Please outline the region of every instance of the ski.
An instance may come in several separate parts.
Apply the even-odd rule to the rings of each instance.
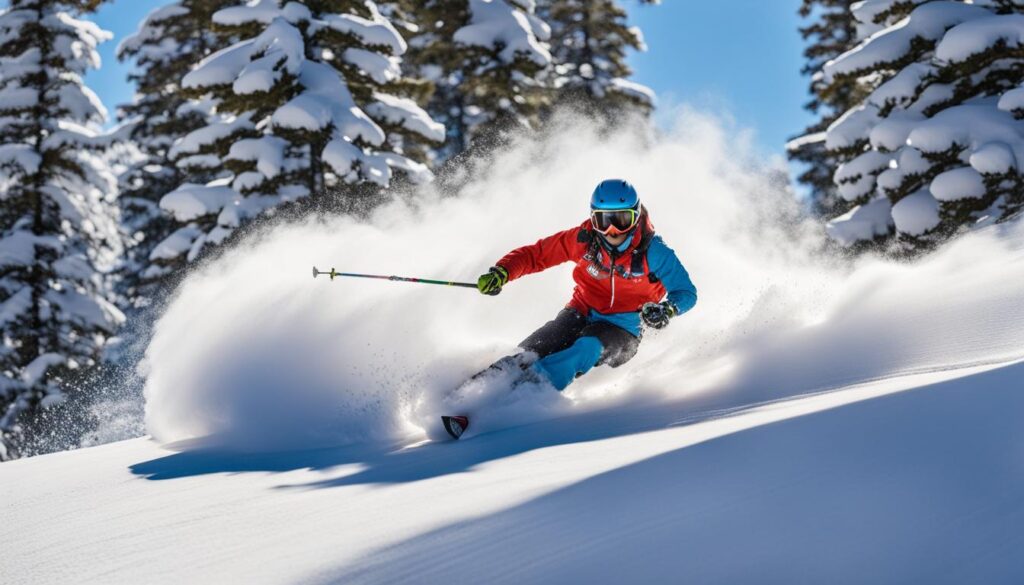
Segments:
[[[443,416],[441,417],[445,430],[456,440],[458,440],[468,427],[469,423],[468,417],[464,416]]]

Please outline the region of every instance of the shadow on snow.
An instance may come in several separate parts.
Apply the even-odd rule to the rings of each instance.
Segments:
[[[218,473],[283,472],[301,469],[318,470],[357,462],[365,468],[353,474],[302,485],[284,487],[328,487],[362,484],[385,484],[417,481],[454,473],[466,472],[483,463],[551,446],[592,441],[664,428],[682,422],[688,424],[722,416],[722,410],[693,414],[699,401],[690,400],[676,404],[635,404],[628,407],[589,412],[481,434],[459,442],[428,442],[408,449],[399,444],[369,444],[310,450],[263,453],[247,453],[206,447],[216,440],[205,439],[168,445],[180,452],[129,466],[132,473],[155,481]]]
[[[1019,423],[1024,407],[1024,363],[764,424],[688,446],[594,476],[497,513],[445,526],[383,549],[354,566],[343,566],[317,579],[326,583],[400,582],[449,583],[452,575],[472,574],[476,581],[490,583],[630,582],[761,583],[830,582],[1020,583],[1024,576],[1024,530],[1024,426]],[[532,449],[559,439],[550,427],[506,431],[502,437],[458,446],[448,471],[496,454],[508,453],[515,442],[528,441]],[[401,476],[400,465],[425,465],[433,455],[403,455],[366,472],[361,481],[385,481]]]

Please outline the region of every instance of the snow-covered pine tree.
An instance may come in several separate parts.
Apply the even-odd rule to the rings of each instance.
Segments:
[[[827,80],[821,71],[825,63],[838,57],[854,47],[858,43],[856,21],[850,9],[857,0],[803,0],[798,14],[810,22],[798,30],[808,44],[803,53],[807,61],[801,72],[811,78],[809,89],[812,98],[803,107],[819,118],[787,145],[789,158],[806,166],[797,180],[809,189],[810,202],[815,213],[824,217],[834,217],[848,210],[853,205],[839,197],[832,178],[839,163],[825,147],[825,131],[839,116],[860,103],[865,96],[858,79],[844,78]]]
[[[606,122],[622,120],[625,113],[634,111],[648,116],[654,105],[654,92],[647,87],[628,80],[632,72],[625,60],[629,49],[646,51],[641,30],[627,25],[627,13],[616,0],[540,0],[537,13],[552,29],[550,42],[553,64],[550,82],[555,93],[555,105],[566,105],[590,114],[598,114]],[[640,0],[640,4],[655,4],[658,0]]]
[[[550,37],[550,28],[534,14],[534,0],[410,0],[401,4],[419,30],[410,42],[411,49],[405,67],[415,76],[429,80],[435,88],[426,110],[447,128],[447,142],[435,152],[437,160],[443,162],[461,154],[471,147],[486,150],[503,131],[515,127],[536,127],[541,110],[550,100],[549,86],[542,76],[552,61],[544,41]]]
[[[0,328],[4,342],[0,346],[0,458],[17,457],[21,424],[40,408],[62,400],[61,379],[73,371],[94,363],[109,336],[124,318],[109,301],[105,272],[113,268],[121,249],[116,210],[116,180],[97,151],[105,146],[105,139],[95,131],[106,115],[97,97],[81,82],[85,70],[100,65],[95,46],[111,35],[73,15],[93,9],[98,2],[66,0],[13,0],[0,13],[0,265]]]
[[[159,209],[159,200],[185,181],[205,183],[215,178],[215,170],[199,165],[181,169],[170,158],[170,148],[176,140],[212,122],[212,101],[192,102],[181,92],[181,80],[195,64],[213,52],[230,44],[227,35],[212,31],[212,14],[223,8],[238,4],[238,0],[177,0],[155,10],[144,19],[136,33],[124,39],[118,48],[118,59],[135,61],[136,69],[128,78],[136,85],[136,98],[132,103],[121,107],[119,114],[124,123],[122,131],[142,153],[120,177],[122,221],[130,237],[119,285],[120,292],[132,304],[147,301],[159,279],[172,271],[159,257],[150,262],[150,256],[157,244],[169,236],[174,227],[169,217]]]
[[[394,95],[401,89],[400,58],[407,48],[402,37],[371,1],[348,0],[259,0],[217,11],[212,18],[216,27],[245,39],[206,58],[181,81],[184,89],[192,98],[213,100],[220,120],[190,133],[171,147],[169,154],[179,167],[202,167],[227,171],[226,175],[205,184],[187,182],[162,198],[160,204],[180,226],[154,249],[151,257],[166,262],[195,259],[207,245],[222,243],[240,224],[277,205],[314,195],[327,204],[352,205],[356,186],[388,187],[397,173],[414,182],[430,181],[432,174],[424,164],[405,155],[405,140],[443,140],[445,130],[411,99]]]
[[[388,82],[389,91],[410,99],[425,111],[433,90],[433,84],[415,74],[413,69],[405,66],[412,49],[411,45],[406,41],[406,49],[399,61],[398,76]],[[407,132],[403,135],[389,134],[389,140],[395,141],[404,155],[415,160],[424,162],[429,168],[433,168],[435,160],[435,150],[444,144],[445,134],[432,134],[428,139],[420,134]],[[399,33],[405,41],[418,34],[419,28],[412,13],[407,7],[416,4],[418,0],[399,0],[385,1],[377,0],[377,6],[380,13]],[[362,88],[366,88],[372,95],[376,83],[372,76],[367,77],[365,73],[350,82],[359,102]],[[431,117],[440,129],[444,127],[436,118]],[[360,79],[369,79],[369,85],[361,83]]]
[[[862,44],[825,66],[826,79],[857,79],[871,91],[863,103],[845,113],[828,131],[826,146],[845,161],[834,175],[841,196],[858,206],[828,224],[830,235],[846,245],[895,233],[897,251],[910,251],[929,247],[963,229],[1012,217],[1024,206],[1024,188],[1020,166],[1024,160],[1024,88],[1024,5],[1014,0],[989,0],[974,2],[907,0],[866,0],[852,9],[861,26]]]

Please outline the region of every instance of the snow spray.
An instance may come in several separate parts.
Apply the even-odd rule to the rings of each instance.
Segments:
[[[502,355],[554,315],[570,299],[572,284],[568,265],[512,282],[497,298],[435,287],[395,286],[385,281],[311,281],[308,267],[339,265],[338,270],[438,275],[471,282],[510,249],[578,224],[588,215],[588,196],[597,182],[614,176],[629,179],[638,189],[657,230],[682,259],[698,289],[698,306],[664,330],[646,334],[637,357],[621,368],[598,367],[561,394],[535,387],[512,395],[487,389],[474,391],[472,407],[487,415],[474,421],[474,433],[581,410],[607,408],[639,398],[680,401],[703,393],[737,405],[900,373],[974,362],[994,356],[1019,357],[1024,343],[1024,236],[1018,226],[995,227],[962,239],[914,265],[869,258],[842,262],[822,253],[822,228],[802,215],[798,198],[787,188],[785,161],[754,152],[749,134],[712,115],[683,108],[674,113],[675,126],[657,137],[628,128],[607,137],[580,120],[564,120],[543,139],[518,140],[457,193],[442,193],[429,186],[413,197],[383,205],[367,220],[340,217],[299,225],[282,225],[255,236],[187,279],[159,322],[147,352],[146,425],[157,441],[204,438],[237,448],[293,448],[375,441],[406,441],[424,437],[450,403],[452,389]]]

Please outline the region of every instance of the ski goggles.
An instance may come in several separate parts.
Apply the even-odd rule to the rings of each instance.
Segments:
[[[638,209],[624,209],[620,210],[591,210],[591,221],[595,230],[606,235],[620,235],[629,231],[635,227],[638,222],[640,213]]]

